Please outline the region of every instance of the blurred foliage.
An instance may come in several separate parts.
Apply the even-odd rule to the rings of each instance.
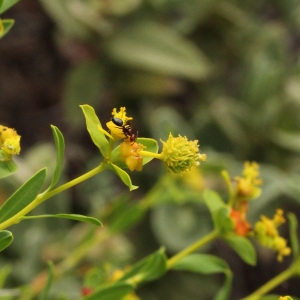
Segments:
[[[133,218],[124,229],[126,234],[116,235],[104,243],[105,233],[95,233],[85,225],[75,225],[67,220],[28,221],[14,228],[15,241],[0,262],[7,270],[13,263],[15,271],[1,273],[1,283],[8,275],[9,285],[37,280],[36,275],[49,260],[59,262],[77,245],[93,236],[94,244],[90,242],[90,250],[81,261],[78,270],[79,278],[89,266],[102,267],[106,261],[123,266],[156,250],[158,245],[165,245],[170,254],[178,251],[210,230],[211,221],[199,196],[200,187],[207,186],[222,193],[226,190],[219,172],[225,168],[232,174],[238,174],[244,160],[255,160],[260,163],[264,187],[259,201],[252,203],[250,219],[257,220],[262,213],[271,213],[278,205],[299,215],[300,187],[300,123],[299,119],[300,101],[300,30],[300,3],[295,0],[278,1],[192,0],[119,0],[113,1],[85,0],[40,0],[42,5],[55,24],[54,38],[58,48],[68,60],[70,66],[66,73],[61,101],[73,144],[67,147],[69,159],[74,157],[82,172],[98,162],[97,150],[91,152],[90,145],[83,142],[84,122],[78,104],[90,104],[109,121],[112,107],[127,106],[134,119],[133,125],[141,135],[165,140],[169,132],[199,139],[202,151],[208,154],[208,162],[202,165],[196,184],[165,175],[158,165],[146,166],[141,174],[132,174],[133,183],[141,188],[129,196],[116,178],[108,174],[100,180],[96,177],[77,187],[74,193],[66,193],[38,208],[40,214],[46,214],[61,210],[73,212],[90,211],[109,223],[120,218],[121,212],[131,208],[136,214]],[[260,269],[248,269],[220,242],[205,249],[228,259],[236,281],[231,299],[240,299],[279,272],[273,268],[273,255],[258,248]],[[141,289],[142,299],[166,299],[176,296],[180,299],[211,299],[211,283],[215,286],[216,277],[199,287],[199,275],[190,274],[186,276],[171,274],[161,284],[155,283]],[[19,158],[19,172],[1,183],[1,202],[32,173],[55,159],[52,148],[46,144],[33,147]],[[67,275],[55,283],[51,291],[54,299],[63,299],[61,291],[71,299],[78,298],[82,283],[69,269]],[[135,204],[145,197],[154,206],[149,213]],[[300,297],[297,283],[279,290]],[[138,221],[136,228],[127,231]],[[113,223],[119,230],[121,225]]]

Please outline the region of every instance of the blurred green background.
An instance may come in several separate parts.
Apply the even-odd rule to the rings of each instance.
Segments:
[[[263,194],[251,207],[250,221],[256,221],[262,213],[272,216],[276,207],[299,214],[300,188],[300,55],[300,2],[295,0],[252,1],[221,0],[22,0],[2,16],[16,19],[16,25],[0,43],[0,123],[15,128],[22,137],[22,152],[17,161],[20,171],[0,184],[0,201],[4,201],[15,189],[41,167],[48,166],[50,173],[55,155],[50,124],[58,126],[66,138],[65,180],[72,179],[97,164],[100,158],[97,150],[89,139],[79,104],[89,104],[94,107],[103,124],[110,119],[113,107],[126,106],[129,115],[134,117],[133,127],[139,132],[139,136],[165,140],[170,132],[199,140],[202,152],[208,154],[208,161],[202,165],[204,179],[199,178],[199,184],[224,192],[224,184],[218,172],[226,167],[232,176],[240,175],[244,160],[255,160],[260,164],[264,183]],[[133,228],[116,237],[87,259],[87,264],[98,266],[107,262],[125,264],[131,263],[164,245],[172,255],[204,234],[211,228],[208,212],[201,203],[197,189],[178,189],[172,180],[168,179],[159,205],[151,209],[144,219]],[[8,286],[26,283],[45,267],[47,259],[60,260],[68,251],[74,241],[73,231],[80,230],[82,226],[70,221],[27,221],[13,228],[15,242],[0,258],[0,265],[10,264],[12,268]],[[101,216],[103,209],[121,199],[134,203],[145,197],[154,186],[164,178],[165,171],[159,162],[153,162],[144,168],[142,173],[132,173],[133,183],[140,186],[138,190],[130,193],[112,173],[106,173],[80,185],[43,205],[37,212],[73,212]],[[204,250],[220,256],[228,261],[235,274],[231,299],[240,299],[254,290],[287,266],[289,259],[280,264],[275,263],[275,254],[258,247],[258,267],[247,267],[220,241]],[[172,272],[162,279],[143,287],[137,292],[141,299],[209,300],[222,281],[222,277],[202,277],[193,274]],[[56,283],[57,292],[63,290],[69,299],[77,299],[81,283],[78,274],[71,273]],[[299,281],[291,281],[278,288],[277,293],[299,296]],[[70,240],[61,244],[66,234]]]

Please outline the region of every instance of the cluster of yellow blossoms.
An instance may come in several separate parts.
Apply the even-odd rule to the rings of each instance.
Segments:
[[[142,170],[143,162],[143,156],[146,156],[161,159],[165,164],[168,171],[175,174],[181,174],[189,170],[194,166],[198,166],[200,162],[206,160],[206,154],[200,154],[199,149],[198,140],[190,141],[185,137],[179,136],[174,138],[171,133],[167,141],[162,141],[163,148],[161,153],[153,153],[145,150],[145,146],[134,141],[130,137],[124,133],[124,126],[129,126],[132,117],[127,117],[125,107],[121,107],[119,113],[115,108],[112,113],[113,117],[121,120],[124,125],[118,126],[112,121],[107,122],[106,124],[110,131],[110,134],[113,140],[125,139],[124,141],[120,146],[121,154],[126,164],[131,171],[135,170],[140,171]]]
[[[235,177],[235,189],[232,190],[231,194],[230,205],[231,207],[230,216],[234,223],[235,231],[238,235],[245,236],[249,235],[255,237],[262,245],[275,251],[278,253],[277,257],[278,261],[282,261],[283,257],[291,254],[291,249],[287,245],[287,241],[279,235],[277,228],[286,221],[283,215],[283,211],[279,208],[273,218],[274,219],[270,219],[265,216],[261,216],[261,220],[256,223],[253,230],[251,230],[251,226],[247,219],[247,213],[250,200],[257,198],[261,193],[262,179],[259,178],[259,165],[254,162],[246,162],[243,169],[242,177]]]
[[[20,144],[20,142],[21,136],[17,134],[17,133],[14,129],[1,125],[0,126],[0,152],[1,150],[0,156],[0,160],[4,161],[8,161],[11,160],[12,156],[17,155],[19,154],[21,149]]]
[[[278,261],[282,261],[283,256],[287,256],[291,254],[291,249],[287,246],[287,242],[284,238],[280,236],[277,227],[285,222],[285,218],[283,216],[283,210],[279,209],[278,208],[272,220],[264,216],[261,216],[261,220],[256,223],[254,229],[254,235],[257,240],[264,246],[272,249],[278,253],[277,258]]]

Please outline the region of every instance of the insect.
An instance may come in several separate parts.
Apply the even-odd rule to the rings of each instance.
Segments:
[[[123,120],[119,118],[112,117],[112,122],[118,127],[122,128],[123,133],[127,139],[128,137],[131,143],[133,143],[135,142],[137,138],[138,132],[134,133],[132,128],[131,125],[126,123],[124,124]]]

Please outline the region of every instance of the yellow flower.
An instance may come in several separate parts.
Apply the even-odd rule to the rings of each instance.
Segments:
[[[235,177],[235,181],[237,182],[235,194],[237,198],[243,198],[243,200],[250,200],[256,198],[260,195],[261,191],[261,188],[257,187],[262,185],[262,181],[259,177],[258,179],[259,173],[259,166],[258,164],[254,162],[250,163],[251,162],[245,162],[244,167],[243,173],[243,177]]]
[[[115,282],[122,278],[122,277],[127,270],[131,268],[129,267],[128,267],[124,269],[126,270],[122,270],[118,269],[114,270],[112,275],[109,281],[110,282]],[[140,298],[133,292],[131,293],[130,293],[121,299],[122,300],[140,300]]]
[[[279,300],[294,300],[289,296],[280,296]]]
[[[106,125],[109,129],[114,140],[118,140],[126,137],[123,131],[123,126],[124,126],[134,119],[131,117],[127,117],[126,112],[126,107],[120,107],[120,109],[118,113],[116,108],[113,109],[112,114],[113,118],[118,119],[122,122],[122,125],[119,126],[117,125],[112,121],[107,122]]]
[[[163,149],[161,153],[161,158],[164,162],[166,166],[168,171],[175,174],[180,174],[191,169],[194,166],[199,166],[201,161],[206,161],[206,154],[200,154],[199,149],[198,140],[190,141],[187,138],[180,135],[178,137],[174,137],[170,132],[167,142],[161,141],[163,144]]]
[[[130,171],[140,171],[142,170],[143,162],[143,157],[140,152],[142,152],[140,151],[146,147],[136,142],[132,143],[127,139],[122,143],[120,145],[120,151],[121,155],[123,158]]]
[[[17,155],[19,154],[21,149],[20,144],[20,140],[21,138],[14,129],[0,125],[0,149],[2,152],[4,162],[5,161],[9,161],[12,157],[13,155]]]
[[[284,238],[279,235],[278,229],[276,228],[286,221],[283,215],[283,210],[277,209],[276,213],[272,220],[264,216],[261,216],[261,220],[256,223],[254,229],[254,235],[257,240],[264,246],[278,252],[277,260],[281,262],[284,256],[288,256],[291,252],[291,248],[287,247],[287,242]]]

